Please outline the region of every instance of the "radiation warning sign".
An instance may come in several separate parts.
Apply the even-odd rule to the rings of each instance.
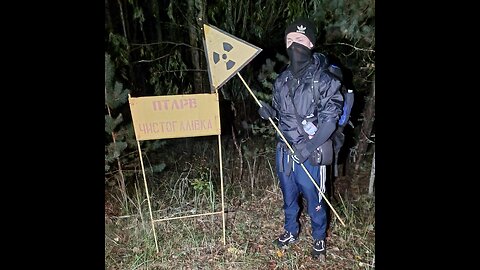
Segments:
[[[218,96],[218,92],[213,94],[173,95],[129,98],[130,109],[136,137],[138,141],[145,140],[201,136],[221,134]]]
[[[210,83],[216,90],[224,84],[247,64],[257,55],[263,50],[217,28],[208,24],[204,24],[204,33],[205,37],[204,42],[205,51],[208,65]]]

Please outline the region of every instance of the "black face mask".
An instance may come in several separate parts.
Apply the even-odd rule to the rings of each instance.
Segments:
[[[295,77],[299,77],[304,74],[308,66],[312,60],[312,51],[307,47],[298,43],[294,42],[287,48],[287,52],[290,60],[290,64],[289,68],[292,72]]]

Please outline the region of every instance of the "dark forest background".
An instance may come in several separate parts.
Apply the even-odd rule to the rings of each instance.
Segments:
[[[346,129],[348,154],[354,159],[346,159],[346,172],[350,169],[358,170],[367,152],[373,150],[375,114],[375,1],[272,1],[202,1],[198,0],[182,1],[139,1],[105,0],[105,80],[106,174],[119,170],[118,159],[122,153],[136,148],[127,100],[128,92],[133,97],[156,95],[168,95],[202,93],[211,92],[202,40],[203,36],[202,23],[208,23],[261,48],[262,52],[240,72],[259,99],[271,101],[272,82],[288,61],[284,44],[284,28],[298,16],[308,17],[316,23],[319,33],[315,49],[327,55],[344,69],[346,85],[355,91],[355,102],[351,119],[354,129]],[[228,135],[233,132],[241,136],[251,131],[273,132],[273,128],[258,122],[257,106],[238,77],[234,77],[219,89],[221,101],[222,134]],[[158,147],[164,142],[143,142],[153,148]],[[134,161],[122,159],[120,164]]]
[[[273,237],[281,228],[281,199],[278,183],[274,176],[274,145],[275,130],[268,121],[260,119],[257,112],[258,106],[238,76],[232,78],[219,89],[226,205],[228,210],[228,244],[225,248],[217,234],[222,226],[209,216],[214,227],[189,222],[160,224],[158,228],[162,251],[154,256],[156,248],[151,233],[141,166],[128,105],[128,97],[207,93],[211,92],[203,43],[203,23],[207,23],[262,49],[261,53],[239,72],[258,98],[271,103],[272,82],[288,62],[284,40],[284,28],[297,17],[306,17],[315,22],[318,32],[314,50],[325,54],[343,69],[346,87],[354,90],[355,102],[351,116],[351,124],[345,128],[346,141],[340,156],[340,176],[331,182],[330,195],[334,205],[348,223],[346,231],[332,220],[332,240],[336,240],[339,253],[330,259],[337,262],[338,269],[350,269],[350,265],[364,264],[360,269],[374,266],[374,250],[375,102],[375,0],[303,0],[215,1],[197,0],[169,1],[105,0],[105,205],[106,269],[143,269],[144,265],[159,263],[145,269],[172,269],[158,262],[184,261],[185,265],[191,265],[190,259],[204,262],[193,265],[218,265],[219,261],[232,263],[241,259],[250,267],[221,266],[230,269],[253,269],[262,268],[277,269],[293,260],[297,268],[301,268],[304,251],[287,254],[271,251],[258,255],[264,248],[263,244],[251,245],[252,232]],[[140,141],[155,217],[175,216],[184,213],[218,211],[220,193],[217,136]],[[260,224],[267,223],[256,230],[248,228],[250,235],[244,234],[243,226],[253,218]],[[190,232],[187,240],[182,232],[175,240],[162,234],[168,231]],[[211,242],[197,235],[198,231],[211,232],[215,241]],[[245,216],[241,226],[235,224],[236,219],[242,219],[242,210],[249,214],[257,211],[258,217]],[[256,200],[260,200],[278,201],[270,207],[259,207]],[[277,218],[276,227],[271,229],[271,221]],[[194,257],[184,250],[194,250]],[[271,263],[272,258],[285,261]]]

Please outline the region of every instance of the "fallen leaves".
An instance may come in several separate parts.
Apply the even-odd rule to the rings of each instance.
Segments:
[[[282,250],[277,250],[276,255],[278,256],[276,257],[282,258],[284,255],[284,251]]]

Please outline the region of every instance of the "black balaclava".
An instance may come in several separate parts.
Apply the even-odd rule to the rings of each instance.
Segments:
[[[294,76],[298,78],[304,74],[308,66],[312,61],[312,53],[311,49],[299,43],[293,42],[287,49],[287,53],[290,60],[290,64],[289,68],[292,72]],[[285,31],[285,39],[287,34],[291,32],[297,32],[303,34],[314,44],[316,40],[316,31],[313,22],[309,20],[304,18],[300,18],[295,21],[288,26]]]
[[[294,76],[294,77],[298,78],[302,76],[305,72],[308,66],[312,61],[312,51],[307,47],[299,43],[293,42],[287,49],[288,57],[289,55],[290,63],[289,68]]]

